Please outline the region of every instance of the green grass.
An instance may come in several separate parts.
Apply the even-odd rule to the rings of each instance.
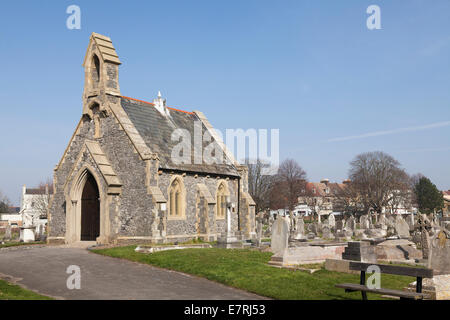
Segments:
[[[24,289],[18,285],[12,284],[0,279],[0,300],[52,300],[52,298],[46,296],[40,295],[32,291]]]
[[[3,244],[0,243],[0,248],[12,247],[17,246],[27,245],[44,244],[44,242],[31,242],[27,243],[21,242],[6,242]]]
[[[91,251],[99,254],[116,257],[195,275],[230,286],[246,290],[264,296],[276,299],[293,300],[361,299],[361,292],[347,293],[342,289],[334,288],[335,284],[342,283],[359,283],[359,275],[327,271],[323,269],[312,274],[305,272],[272,267],[267,265],[272,253],[248,249],[224,249],[220,248],[171,250],[149,254],[136,253],[134,250],[136,246],[130,246],[105,249],[96,249]],[[382,274],[381,283],[382,288],[402,289],[416,279],[415,278]],[[382,299],[378,294],[368,294],[369,299]]]

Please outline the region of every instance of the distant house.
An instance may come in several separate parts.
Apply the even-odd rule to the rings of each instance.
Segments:
[[[333,212],[337,213],[342,210],[342,199],[345,194],[346,185],[351,181],[346,180],[341,183],[332,183],[327,179],[323,179],[319,182],[308,182],[298,198],[299,205],[303,205],[303,208],[308,207],[310,212],[317,214],[320,222],[322,216],[327,216]]]
[[[9,207],[9,211],[7,212],[0,212],[0,228],[5,227],[7,226],[5,225],[10,225],[13,227],[20,227],[22,224],[22,217],[20,213],[20,207]]]
[[[446,191],[443,191],[444,204],[443,213],[445,215],[450,215],[450,190]]]
[[[50,198],[53,193],[53,188],[48,186],[37,188],[28,188],[24,185],[22,189],[22,194],[20,212],[21,222],[25,214],[33,218],[33,222],[36,227],[36,231],[38,231],[46,226],[47,222],[47,212]]]

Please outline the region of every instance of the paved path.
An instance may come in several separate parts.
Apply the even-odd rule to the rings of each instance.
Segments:
[[[203,300],[224,299],[261,299],[262,297],[226,286],[204,279],[125,260],[98,255],[81,248],[74,248],[45,246],[37,247],[0,249],[0,277],[42,294],[63,299],[196,299]],[[66,283],[67,279],[70,275],[65,272],[69,265],[78,265],[81,270],[81,289],[68,290]]]

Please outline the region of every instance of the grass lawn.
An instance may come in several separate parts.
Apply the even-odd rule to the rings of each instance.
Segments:
[[[135,261],[199,276],[230,286],[246,290],[264,296],[276,299],[315,300],[344,299],[361,299],[361,293],[357,292],[351,293],[345,293],[344,289],[334,288],[335,284],[348,282],[353,283],[359,283],[359,275],[327,271],[323,269],[311,274],[307,272],[283,269],[268,266],[266,262],[270,261],[271,253],[248,249],[224,249],[220,248],[204,249],[190,249],[163,251],[151,254],[135,253],[136,246],[128,246],[106,249],[96,249],[91,251],[100,254]],[[381,274],[381,284],[382,288],[402,289],[416,278]],[[378,294],[368,294],[369,299],[382,299]]]
[[[29,290],[24,289],[18,285],[12,284],[0,279],[0,300],[53,300],[52,298],[41,295]]]
[[[5,242],[3,245],[0,241],[0,248],[12,247],[14,246],[31,245],[40,244],[44,244],[44,242],[30,242],[26,243],[22,242]]]

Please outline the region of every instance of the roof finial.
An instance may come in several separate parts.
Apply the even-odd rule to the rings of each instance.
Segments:
[[[163,98],[162,97],[161,93],[162,92],[158,91],[158,97],[157,95],[158,99],[159,99]]]

